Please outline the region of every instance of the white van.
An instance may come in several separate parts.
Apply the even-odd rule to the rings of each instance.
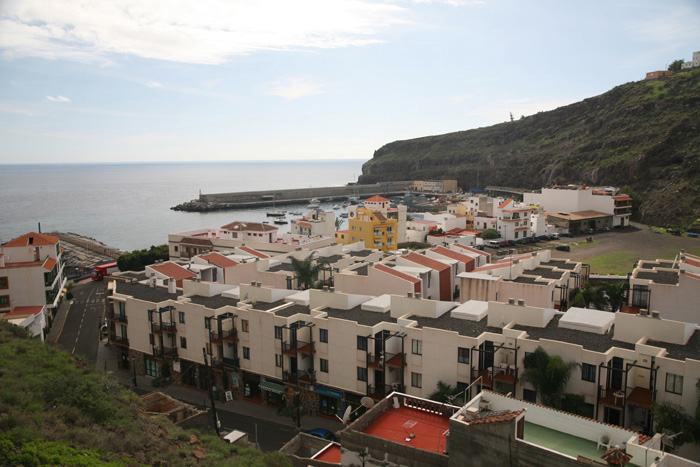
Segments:
[[[489,240],[486,242],[486,246],[492,248],[499,248],[502,246],[502,242],[498,240]]]

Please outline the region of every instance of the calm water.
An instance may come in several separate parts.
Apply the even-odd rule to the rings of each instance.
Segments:
[[[237,220],[258,221],[273,220],[265,216],[265,209],[194,213],[174,212],[170,207],[198,197],[199,193],[213,193],[344,185],[360,175],[363,160],[344,160],[340,161],[191,163],[102,164],[0,165],[0,241],[4,242],[30,231],[36,231],[40,221],[42,232],[56,231],[73,232],[97,239],[111,246],[127,250],[139,249],[166,243],[168,233],[204,228],[217,228]],[[279,226],[282,233],[289,230],[288,225]],[[331,204],[322,204],[321,208],[330,209]],[[290,206],[282,209],[296,209]]]

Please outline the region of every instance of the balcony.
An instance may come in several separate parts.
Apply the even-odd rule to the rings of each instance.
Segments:
[[[176,333],[176,324],[171,322],[164,322],[160,324],[152,323],[151,328],[153,334],[161,334],[164,332],[171,333]]]
[[[167,358],[174,358],[178,356],[177,347],[153,347],[153,356],[160,359]]]
[[[294,356],[298,353],[313,354],[315,351],[313,342],[309,343],[310,342],[297,341],[296,344],[292,344],[285,342],[283,344],[283,354],[288,355]]]
[[[224,365],[223,360],[218,358],[212,357],[211,360],[211,367],[216,370],[223,371],[224,367]]]
[[[117,345],[128,347],[129,346],[129,342],[128,338],[127,338],[113,334],[110,337],[111,342]]]
[[[311,384],[315,384],[315,370],[310,369],[308,370],[298,370],[295,372],[283,371],[283,381],[298,385],[299,383]]]
[[[230,330],[225,330],[221,332],[217,332],[211,331],[210,334],[210,339],[212,344],[219,344],[224,341],[231,342],[237,342],[238,338],[237,337],[237,332],[234,328]]]
[[[114,311],[110,311],[107,315],[108,319],[111,320],[119,322],[126,323],[127,322],[127,318],[125,314],[121,313],[115,313]]]
[[[238,358],[231,358],[223,357],[222,360],[224,366],[231,368],[240,368],[240,359]]]
[[[472,368],[471,377],[471,382],[475,382],[478,378],[482,377],[481,378],[480,384],[488,387],[493,388],[493,372],[492,368],[490,369],[484,369]]]
[[[401,367],[406,365],[405,357],[405,353],[398,353],[394,354],[387,354],[383,361],[380,355],[380,358],[373,354],[368,354],[368,367],[375,369],[382,369],[384,366]]]
[[[600,403],[607,406],[622,409],[626,403],[648,408],[651,408],[655,400],[655,394],[651,389],[639,387],[628,387],[626,391],[621,389],[609,388],[600,388]]]

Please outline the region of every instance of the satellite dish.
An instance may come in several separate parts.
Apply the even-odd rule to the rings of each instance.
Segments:
[[[662,432],[661,442],[664,448],[664,452],[668,448],[672,451],[675,447],[674,439],[683,432],[676,433],[664,428]]]
[[[350,406],[348,406],[345,411],[341,421],[342,421],[343,424],[347,424],[350,416],[352,412],[352,407]]]
[[[369,397],[366,396],[361,398],[361,405],[366,408],[371,408],[373,407],[375,403],[373,399]]]

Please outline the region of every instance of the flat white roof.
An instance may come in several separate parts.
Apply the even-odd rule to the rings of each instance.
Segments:
[[[465,272],[458,274],[457,277],[464,278],[471,278],[483,280],[499,280],[501,272],[500,273],[500,268],[498,274],[495,272],[492,274],[481,273]]]
[[[474,321],[479,321],[488,315],[488,310],[489,306],[487,301],[470,300],[452,309],[451,314],[452,318],[462,319]]]
[[[386,294],[373,298],[361,304],[361,309],[367,311],[380,312],[384,312],[388,311],[391,307],[391,295]]]
[[[304,306],[309,306],[310,302],[310,294],[309,290],[305,290],[293,294],[288,296],[284,300],[287,302],[292,302]]]
[[[615,314],[610,312],[604,311],[572,307],[567,310],[559,320],[559,327],[562,328],[577,330],[599,334],[604,334],[609,331],[615,321]]]

